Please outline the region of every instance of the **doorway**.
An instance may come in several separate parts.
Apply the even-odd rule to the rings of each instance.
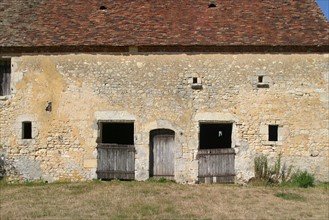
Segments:
[[[97,154],[98,152],[97,161],[97,178],[105,180],[117,179],[124,180],[131,180],[135,179],[135,157],[134,134],[134,122],[108,122],[99,122],[99,134],[100,132],[99,142],[97,146]]]
[[[171,130],[167,129],[157,129],[150,132],[150,177],[159,178],[174,179],[174,169],[175,161],[174,163],[175,155],[175,132]]]
[[[235,151],[232,145],[232,137],[233,123],[213,123],[210,122],[206,123],[200,123],[199,138],[198,163],[198,181],[202,183],[209,183],[213,182],[222,183],[234,183],[235,175]]]

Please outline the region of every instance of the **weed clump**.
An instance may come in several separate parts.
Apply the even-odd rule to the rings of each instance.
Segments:
[[[289,180],[291,173],[292,169],[292,165],[287,168],[286,164],[282,165],[281,159],[281,155],[280,154],[278,158],[273,166],[268,165],[268,160],[266,156],[262,155],[255,157],[254,161],[254,165],[255,177],[252,181],[262,185],[267,185],[283,183]]]
[[[305,188],[314,186],[315,179],[314,176],[306,171],[302,171],[298,170],[292,173],[292,166],[287,167],[284,163],[282,166],[281,158],[280,154],[273,166],[269,166],[267,156],[261,155],[254,158],[254,166],[255,176],[250,182],[254,185],[275,185],[288,186]]]

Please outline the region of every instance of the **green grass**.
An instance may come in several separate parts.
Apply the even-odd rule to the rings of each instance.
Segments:
[[[321,188],[324,190],[329,191],[329,182],[319,182],[321,183],[317,183],[316,186],[316,187]]]
[[[163,177],[157,178],[152,178],[154,177],[148,179],[149,182],[162,183],[175,183],[175,181],[174,180],[170,180]]]
[[[294,193],[290,193],[280,192],[281,193],[276,193],[275,196],[276,196],[283,199],[288,200],[301,201],[305,201],[305,198],[302,196]]]

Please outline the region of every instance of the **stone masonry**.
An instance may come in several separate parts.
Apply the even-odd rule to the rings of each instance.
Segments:
[[[175,180],[181,183],[193,183],[197,181],[198,171],[198,161],[197,156],[199,141],[199,121],[233,121],[232,141],[236,154],[235,165],[237,182],[246,181],[254,176],[253,163],[255,155],[263,153],[274,160],[280,154],[287,165],[314,173],[319,181],[329,181],[328,110],[329,54],[174,54],[153,54],[73,54],[12,56],[11,95],[0,99],[0,154],[4,159],[9,180],[33,180],[40,179],[49,181],[66,180],[80,181],[96,178],[97,158],[96,141],[99,134],[97,122],[101,120],[134,120],[135,164],[135,179],[144,180],[149,179],[149,136],[151,129],[164,128],[175,131]],[[269,123],[278,125],[279,140],[274,142],[267,140]],[[32,139],[22,139],[22,125],[24,121],[32,121]],[[263,85],[259,86],[259,75],[263,80]],[[197,87],[193,87],[193,80],[197,80]],[[50,105],[52,110],[45,111]]]

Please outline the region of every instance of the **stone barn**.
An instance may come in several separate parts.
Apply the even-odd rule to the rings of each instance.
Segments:
[[[173,179],[181,183],[212,182],[244,182],[254,176],[254,157],[262,154],[274,161],[280,154],[284,163],[313,173],[319,181],[329,181],[328,111],[329,55],[329,24],[314,0],[223,0],[219,1],[195,0],[168,0],[164,1],[146,0],[23,0],[7,0],[0,3],[0,146],[1,161],[9,181],[45,180],[50,182],[64,180],[81,181],[95,179],[111,179],[146,180],[151,177]]]

